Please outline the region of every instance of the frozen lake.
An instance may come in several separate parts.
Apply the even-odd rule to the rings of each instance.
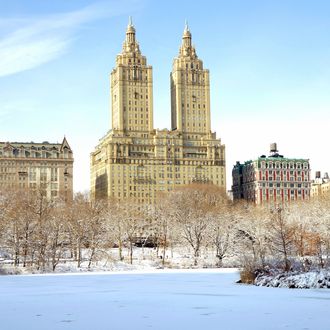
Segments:
[[[53,275],[29,276],[0,276],[0,330],[31,329],[35,330],[70,329],[82,330],[159,329],[208,329],[240,330],[244,329],[263,330],[277,329],[304,330],[310,329],[321,330],[330,330],[330,290],[320,289],[316,290],[278,289],[240,285],[234,283],[238,278],[238,273],[232,271],[227,272],[211,271],[156,272],[152,273]]]

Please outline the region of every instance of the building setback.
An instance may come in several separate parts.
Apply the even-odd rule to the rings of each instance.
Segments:
[[[44,191],[48,199],[60,197],[66,200],[72,200],[73,194],[73,156],[72,151],[65,137],[62,143],[53,143],[45,142],[41,143],[27,142],[0,142],[0,191],[15,190],[40,190]]]
[[[293,200],[304,200],[309,198],[311,189],[310,170],[309,159],[303,159],[285,158],[277,152],[276,142],[271,145],[271,154],[267,158],[264,154],[257,159],[248,161],[242,164],[238,162],[234,166],[232,172],[233,183],[232,190],[234,200],[242,199],[253,202],[257,204],[268,203],[282,203],[289,202]]]
[[[193,182],[212,183],[224,189],[226,185],[225,170],[225,147],[211,130],[210,106],[209,71],[203,68],[203,63],[197,56],[192,43],[190,30],[186,24],[178,57],[174,59],[171,77],[171,130],[165,129],[161,130],[153,128],[153,86],[152,67],[148,65],[146,57],[142,55],[135,37],[135,29],[131,21],[128,25],[122,51],[116,58],[116,65],[111,74],[112,128],[101,140],[91,155],[91,198],[113,197],[118,199],[129,198],[141,203],[145,202],[152,203],[156,201],[157,192],[169,191],[180,185],[188,184]]]

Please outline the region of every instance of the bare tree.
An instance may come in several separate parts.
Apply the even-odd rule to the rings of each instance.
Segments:
[[[236,220],[235,221],[234,204],[228,198],[224,189],[213,187],[208,187],[208,195],[205,201],[207,212],[205,212],[205,216],[208,220],[206,243],[208,245],[215,251],[215,254],[218,260],[217,265],[218,267],[222,267],[223,260],[232,248],[234,235],[235,231],[234,231]]]
[[[282,255],[284,263],[284,270],[286,271],[290,270],[290,264],[289,257],[293,247],[295,227],[288,219],[287,215],[284,209],[280,205],[272,210],[272,215],[271,219],[270,228],[269,227],[270,232],[269,236],[272,250],[276,253]]]
[[[156,254],[158,258],[159,252],[163,267],[165,265],[166,257],[167,257],[166,253],[168,248],[171,243],[173,243],[176,231],[175,224],[177,224],[173,220],[173,210],[170,201],[165,194],[160,194],[158,197],[158,203],[155,205],[149,205],[146,211],[146,213],[151,220],[149,226],[151,226],[151,231],[153,240],[156,245]]]
[[[308,202],[301,206],[298,211],[300,216],[303,220],[304,227],[306,227],[308,231],[304,243],[307,239],[307,246],[309,254],[317,256],[319,266],[323,268],[325,265],[329,265],[330,255],[330,193],[315,197]]]
[[[46,252],[48,242],[49,232],[48,228],[47,223],[50,217],[52,217],[52,213],[54,206],[54,202],[48,199],[47,198],[44,190],[40,188],[39,190],[29,192],[28,199],[27,207],[30,214],[36,221],[36,226],[34,242],[35,244],[37,268],[39,270],[45,270],[46,262],[47,261]]]
[[[124,239],[128,245],[129,255],[129,260],[132,265],[133,261],[133,248],[138,236],[143,236],[144,219],[144,215],[139,205],[137,204],[129,203],[129,205],[122,203],[121,221],[124,235]]]
[[[83,249],[87,246],[88,234],[88,223],[89,219],[88,210],[88,206],[89,200],[87,195],[79,193],[75,195],[73,202],[70,206],[67,221],[68,219],[69,235],[70,239],[75,260],[77,261],[77,267],[80,268],[83,260]]]
[[[106,235],[105,218],[104,216],[106,203],[102,200],[97,200],[89,203],[88,212],[88,229],[89,234],[88,237],[89,257],[88,268],[90,269],[92,261],[95,257],[98,250],[103,248],[106,243]]]
[[[68,228],[67,223],[66,210],[68,206],[65,202],[61,200],[57,200],[56,202],[54,211],[51,217],[48,218],[47,226],[49,231],[47,251],[49,262],[53,271],[55,271],[56,267],[60,262],[63,257],[65,252],[66,246],[69,242],[68,237]]]
[[[235,205],[237,226],[235,237],[235,246],[237,250],[236,252],[241,258],[243,265],[249,268],[258,267],[264,268],[266,260],[267,254],[269,251],[269,243],[270,243],[268,235],[269,231],[269,210],[266,208],[261,206],[257,207],[250,203],[239,203]]]
[[[211,220],[217,212],[217,206],[223,195],[222,190],[210,184],[195,184],[193,185],[187,186],[174,191],[169,194],[169,200],[173,209],[173,217],[179,225],[181,229],[183,239],[189,244],[193,251],[194,265],[197,265],[203,244],[206,243],[208,225],[210,227]]]
[[[112,242],[112,246],[118,246],[118,257],[121,262],[123,258],[124,234],[124,230],[121,216],[123,212],[124,206],[119,201],[114,199],[108,200],[107,209],[105,215],[106,221],[106,225],[109,236],[109,240]]]

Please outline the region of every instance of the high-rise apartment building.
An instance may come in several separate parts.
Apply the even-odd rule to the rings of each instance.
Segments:
[[[311,183],[309,159],[304,159],[286,158],[278,153],[276,143],[272,143],[270,148],[271,153],[268,157],[264,155],[255,160],[251,160],[244,163],[237,162],[232,171],[233,184],[232,187],[233,200],[244,199],[258,204],[267,203],[282,203],[289,202],[293,200],[302,200],[310,198]]]
[[[119,199],[130,198],[135,201],[153,203],[157,198],[157,192],[169,191],[180,185],[185,185],[194,182],[212,183],[224,189],[226,185],[225,168],[225,147],[211,130],[209,72],[203,68],[203,62],[197,57],[195,49],[192,45],[192,36],[186,24],[178,57],[174,59],[171,77],[171,101],[172,129],[153,129],[153,86],[152,67],[148,65],[146,57],[142,55],[136,37],[135,29],[130,19],[126,33],[126,38],[123,44],[122,52],[117,56],[116,65],[111,74],[112,128],[101,140],[91,155],[91,192],[92,198],[114,197]]]
[[[134,136],[147,137],[147,133],[153,131],[153,94],[152,67],[147,64],[146,57],[142,55],[138,43],[135,38],[135,29],[130,19],[126,33],[126,38],[123,44],[122,51],[116,58],[116,65],[111,74],[112,125],[112,129],[118,133],[123,134],[130,131]]]
[[[171,97],[172,119],[172,130],[177,130],[183,133],[185,138],[190,138],[191,134],[201,136],[209,134],[211,130],[210,113],[210,94],[209,71],[203,68],[203,62],[197,57],[195,49],[192,43],[191,34],[186,23],[182,39],[182,44],[179,51],[179,56],[174,59],[171,77]]]
[[[311,186],[311,197],[320,196],[330,193],[330,180],[329,176],[327,172],[324,173],[323,177],[321,177],[321,173],[320,171],[316,171],[315,175],[315,179],[312,181]]]
[[[40,190],[44,191],[48,199],[60,197],[66,200],[72,200],[73,194],[73,156],[72,151],[65,137],[62,143],[53,143],[45,142],[41,143],[27,142],[0,142],[0,191],[15,190]]]

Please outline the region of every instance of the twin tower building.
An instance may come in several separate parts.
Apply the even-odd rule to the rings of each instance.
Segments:
[[[194,183],[211,183],[225,189],[226,185],[225,162],[225,147],[211,130],[209,70],[203,68],[203,62],[198,58],[195,48],[192,44],[191,33],[186,23],[178,56],[174,59],[172,71],[170,76],[171,84],[171,130],[165,129],[154,129],[153,122],[153,85],[152,66],[148,65],[146,57],[142,55],[137,41],[135,29],[130,19],[127,29],[122,51],[116,58],[116,65],[111,74],[112,128],[100,141],[91,156],[91,193],[93,198],[103,198],[130,199],[139,203],[154,203],[161,192],[169,191],[179,186]]]

